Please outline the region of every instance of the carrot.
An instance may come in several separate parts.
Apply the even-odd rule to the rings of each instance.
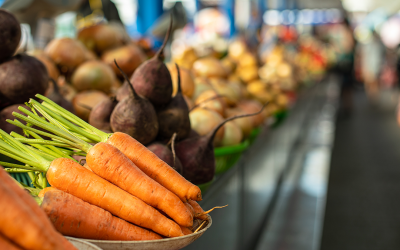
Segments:
[[[114,216],[110,213],[99,207],[90,204],[74,196],[60,190],[59,189],[46,190],[43,202],[41,206],[52,222],[56,229],[64,235],[69,236],[88,239],[109,240],[149,240],[162,239],[162,237],[153,232],[147,230],[136,226]]]
[[[7,186],[2,182],[0,182],[0,233],[22,248],[30,250],[54,250],[65,249],[60,241],[58,241],[58,233],[53,228],[49,228],[43,223],[37,217],[21,199]]]
[[[205,212],[197,202],[192,200],[188,200],[188,205],[189,203],[192,207],[194,211],[194,217],[202,220],[208,220],[208,218],[206,214],[203,213]]]
[[[198,201],[202,200],[201,191],[199,187],[191,183],[182,176],[171,167],[159,158],[142,144],[130,136],[124,133],[116,132],[111,135],[106,142],[117,148],[124,154],[144,172],[153,179],[175,194],[184,201],[190,199]]]
[[[23,250],[23,249],[17,246],[8,239],[2,235],[0,233],[0,249],[15,250]]]
[[[56,188],[52,187],[47,187],[43,189],[39,192],[38,197],[40,198],[44,198],[45,193],[47,193],[49,191],[53,190],[57,190]]]
[[[190,199],[198,201],[202,200],[200,188],[187,180],[138,141],[130,136],[126,134],[119,132],[108,134],[92,126],[68,111],[64,109],[49,99],[37,93],[36,97],[44,101],[41,104],[33,99],[28,102],[50,122],[52,126],[65,130],[67,129],[92,142],[105,142],[112,145],[120,150],[124,154],[140,169],[146,174],[179,197],[183,201]],[[26,117],[13,111],[14,116],[54,133],[41,119],[20,106],[21,111],[33,118]],[[61,140],[65,143],[69,143],[74,148],[77,141],[68,135],[56,134],[62,137],[57,139],[71,139],[74,143]],[[9,120],[6,121],[27,130],[33,130],[33,129]],[[44,133],[36,130],[36,133],[48,136]],[[86,152],[83,148],[79,148]]]
[[[46,227],[55,231],[55,230],[51,223],[44,212],[43,212],[33,198],[26,192],[16,184],[15,180],[13,180],[11,176],[9,176],[0,166],[0,181],[4,183],[10,189],[15,193],[15,195],[19,197],[26,205]],[[70,242],[61,235],[58,235],[56,239],[59,241],[64,242],[64,245],[65,249],[76,249]]]
[[[47,172],[46,176],[51,186],[71,194],[89,203],[100,207],[123,219],[142,227],[148,228],[164,236],[171,237],[182,236],[183,234],[178,224],[162,215],[154,208],[148,205],[141,200],[100,177],[69,158],[58,158],[51,161],[47,160],[35,151],[19,142],[0,129],[1,140],[0,141],[0,153],[1,153],[30,166],[22,165],[17,166],[28,171],[34,171]],[[2,141],[6,139],[7,143]]]
[[[193,232],[190,228],[184,227],[181,226],[181,229],[184,235],[188,235],[193,233]]]
[[[178,197],[144,173],[118,149],[111,145],[106,143],[102,142],[98,143],[90,149],[86,157],[87,162],[92,171],[96,174],[142,200],[148,204],[166,213],[171,218],[180,225],[186,227],[192,226],[193,220],[192,214]]]
[[[50,184],[54,187],[58,189],[71,194],[91,204],[102,208],[119,217],[136,225],[150,229],[162,235],[169,237],[175,237],[183,235],[180,228],[176,223],[162,215],[154,208],[148,205],[141,200],[98,176],[72,160],[65,158],[58,158],[52,162],[47,172],[47,177]]]
[[[50,131],[59,136],[64,137],[64,143],[72,144],[76,147],[87,153],[86,161],[90,169],[97,175],[105,179],[131,194],[139,198],[149,205],[161,210],[165,213],[180,225],[188,227],[192,225],[193,221],[193,216],[180,199],[173,193],[145,174],[127,157],[115,147],[106,143],[100,142],[93,146],[87,142],[83,141],[80,137],[68,132],[65,128],[61,129],[49,123],[44,122],[40,122],[41,118],[31,112],[21,109],[32,117],[31,118],[20,115],[19,117]],[[59,123],[46,112],[46,108],[38,106],[39,111],[48,119],[57,125]],[[35,106],[40,104],[31,99]],[[33,142],[38,143],[39,139]]]

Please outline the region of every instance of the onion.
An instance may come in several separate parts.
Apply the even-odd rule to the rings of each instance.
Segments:
[[[243,133],[244,138],[245,137],[249,136],[254,127],[253,122],[253,118],[251,117],[242,117],[244,118],[239,118],[232,121],[233,122],[240,127]],[[230,108],[232,109],[227,109],[226,112],[228,118],[231,117],[238,115],[241,115],[250,113],[252,112],[246,112],[238,108]]]
[[[104,63],[100,61],[88,61],[81,65],[77,68],[72,76],[72,84],[78,92],[86,90],[99,90],[109,94],[111,87],[115,81],[115,74],[111,68],[111,67]]]
[[[87,91],[84,91],[80,93],[76,94],[72,101],[75,111],[77,116],[86,121],[88,121],[89,115],[91,111],[92,107],[93,108],[99,103],[109,98],[106,94],[100,91],[96,90],[91,90]]]
[[[214,111],[206,109],[200,108],[196,108],[190,112],[189,115],[190,119],[191,127],[194,130],[201,136],[207,135],[209,133],[217,126],[222,122],[224,121],[224,119],[221,115]],[[224,136],[224,129],[225,128],[221,127],[216,134],[214,140],[214,144],[216,145],[220,144]]]
[[[196,60],[194,63],[192,69],[195,75],[195,76],[212,77],[226,78],[228,75],[226,70],[222,64],[219,60],[213,57],[207,57]]]
[[[227,122],[224,126],[224,135],[219,145],[220,146],[231,146],[239,144],[242,141],[243,137],[243,133],[241,129],[234,121],[229,121],[231,122]]]
[[[219,95],[224,96],[224,99],[229,106],[235,106],[238,101],[242,98],[241,91],[240,87],[238,85],[232,84],[228,82],[223,79],[219,79],[213,78],[215,79],[210,79],[211,84],[215,90]]]
[[[195,101],[195,105],[199,107],[207,109],[212,110],[218,113],[222,116],[224,117],[225,115],[226,103],[222,97],[218,97],[218,93],[216,91],[212,90],[208,90],[206,91],[205,91],[201,94],[199,96]]]
[[[193,75],[189,70],[183,67],[179,67],[180,71],[181,79],[181,84],[182,94],[191,98],[192,97],[195,90],[194,76]],[[177,71],[175,65],[171,63],[168,63],[167,66],[170,72],[172,80],[173,86],[173,91],[172,96],[175,96],[177,92]]]
[[[142,50],[142,49],[137,46],[133,44],[124,46],[104,52],[102,56],[102,61],[111,66],[117,76],[122,77],[121,73],[115,65],[114,58],[123,71],[129,76],[131,76],[138,66],[146,60],[146,56]]]

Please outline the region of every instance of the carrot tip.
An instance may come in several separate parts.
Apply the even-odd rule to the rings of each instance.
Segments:
[[[209,213],[215,209],[218,208],[223,208],[228,206],[228,203],[227,205],[221,206],[217,206],[209,210],[199,214],[196,216],[200,216],[205,215]]]

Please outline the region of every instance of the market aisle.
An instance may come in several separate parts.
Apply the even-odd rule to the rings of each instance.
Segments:
[[[321,250],[352,250],[357,249],[370,250],[400,249],[400,239],[398,235],[400,228],[400,201],[399,197],[400,189],[400,129],[396,123],[394,108],[381,105],[373,106],[368,103],[363,91],[357,91],[355,97],[354,115],[346,119],[337,118],[336,133],[330,171],[325,216],[321,244]]]

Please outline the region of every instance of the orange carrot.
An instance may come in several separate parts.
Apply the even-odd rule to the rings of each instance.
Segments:
[[[17,246],[8,239],[2,235],[0,233],[0,249],[15,250],[23,250],[23,249]]]
[[[0,233],[22,248],[32,250],[52,250],[65,249],[60,241],[58,241],[58,234],[52,227],[48,228],[29,208],[20,197],[19,197],[6,185],[0,181]]]
[[[89,150],[86,157],[87,163],[93,172],[99,176],[105,179],[157,209],[161,210],[181,226],[188,227],[192,226],[193,220],[193,215],[176,195],[145,174],[130,160],[119,150],[110,144],[99,142]]]
[[[147,228],[167,237],[173,237],[182,236],[183,234],[178,224],[162,215],[154,208],[148,205],[141,200],[98,176],[72,160],[65,158],[56,158],[51,164],[46,176],[50,184],[54,187],[58,189],[71,194],[91,204],[102,208],[118,217],[141,227]]]
[[[181,229],[184,234],[184,235],[188,235],[193,233],[193,231],[186,227],[182,227],[181,225]]]
[[[44,200],[41,206],[48,216],[57,230],[64,235],[69,236],[88,239],[109,240],[122,240],[126,241],[131,240],[149,240],[162,239],[162,237],[153,232],[147,230],[136,226],[114,216],[110,213],[99,207],[90,204],[72,195],[57,189],[52,189],[45,192]]]
[[[43,189],[39,192],[38,197],[40,198],[44,198],[45,193],[47,193],[49,191],[53,190],[57,190],[56,188],[52,187],[47,187]]]
[[[44,225],[50,229],[55,231],[55,230],[50,221],[47,217],[46,215],[40,208],[34,199],[26,192],[16,184],[15,180],[14,180],[10,177],[6,171],[4,171],[0,166],[0,181],[4,183],[10,189],[15,193],[15,195],[19,197],[26,205],[36,216]],[[76,249],[66,238],[65,239],[62,235],[58,234],[57,239],[57,240],[63,242],[64,244],[65,249],[77,250]]]
[[[208,220],[208,218],[206,214],[202,214],[204,213],[204,211],[201,207],[197,202],[192,200],[188,200],[188,203],[191,205],[194,210],[194,217],[202,220]]]
[[[186,207],[187,207],[191,214],[192,214],[193,218],[195,218],[195,213],[193,207],[187,202],[184,203]]]
[[[107,142],[120,150],[124,154],[140,169],[146,174],[166,188],[175,194],[184,201],[188,199],[199,201],[202,199],[201,195],[201,191],[199,187],[191,183],[182,176],[171,167],[159,158],[142,144],[127,134],[119,132],[115,132],[108,138]]]

